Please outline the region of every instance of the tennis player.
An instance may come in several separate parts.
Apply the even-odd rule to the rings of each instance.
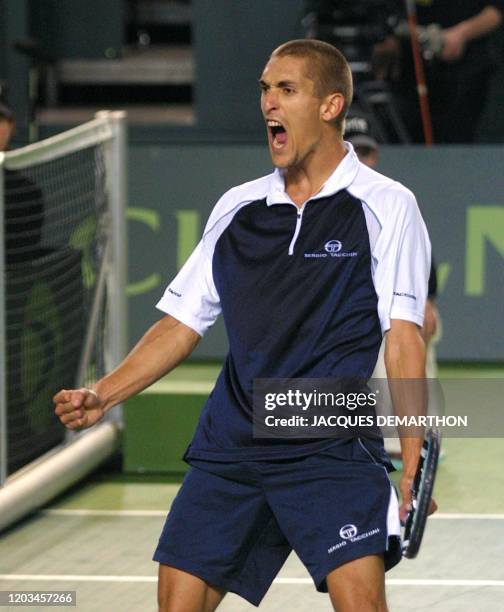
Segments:
[[[331,45],[314,40],[298,40],[281,45],[272,54],[260,78],[261,101],[274,173],[231,189],[215,204],[200,242],[157,305],[166,315],[148,331],[120,366],[98,382],[93,389],[64,390],[55,395],[56,413],[69,430],[88,427],[98,422],[110,408],[143,389],[184,361],[222,311],[229,339],[229,353],[184,457],[191,467],[172,506],[153,558],[159,562],[158,600],[161,612],[207,612],[215,610],[227,591],[237,593],[257,607],[293,548],[306,566],[319,592],[328,592],[337,612],[386,611],[384,571],[400,561],[400,516],[405,517],[410,499],[409,490],[420,452],[421,439],[403,438],[404,474],[401,481],[401,507],[388,478],[389,463],[381,440],[361,437],[296,440],[254,438],[252,430],[252,386],[257,378],[335,378],[349,376],[367,379],[373,371],[383,333],[387,340],[386,360],[390,376],[397,378],[423,378],[425,357],[421,334],[430,260],[429,239],[413,194],[401,185],[365,167],[342,137],[344,118],[352,99],[352,78],[346,59]]]

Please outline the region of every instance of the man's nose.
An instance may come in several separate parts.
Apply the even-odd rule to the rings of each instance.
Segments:
[[[263,92],[262,102],[264,111],[267,113],[274,109],[278,108],[278,98],[277,93],[272,89]]]

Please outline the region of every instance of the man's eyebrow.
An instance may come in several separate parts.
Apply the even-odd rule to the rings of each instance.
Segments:
[[[297,86],[297,83],[293,81],[286,80],[280,81],[276,84],[272,85],[268,83],[261,79],[260,78],[259,83],[260,87],[265,88],[269,88],[273,86],[280,88],[289,87],[293,87]]]
[[[286,87],[294,87],[298,84],[296,82],[287,80],[282,81],[278,82],[277,87],[281,88]]]

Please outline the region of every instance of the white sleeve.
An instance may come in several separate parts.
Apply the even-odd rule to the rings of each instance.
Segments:
[[[266,195],[270,180],[269,176],[230,189],[218,200],[209,217],[201,240],[189,258],[165,291],[163,296],[155,307],[179,320],[202,336],[213,324],[221,312],[220,298],[214,283],[212,262],[216,244],[219,238],[231,222],[235,214],[241,207]]]
[[[380,233],[373,255],[376,263],[375,274],[375,286],[378,296],[378,311],[383,334],[389,329],[391,319],[399,319],[413,322],[421,327],[423,323],[426,298],[427,298],[431,251],[429,237],[415,198],[411,192],[405,190],[397,192],[391,206],[393,213],[389,215]]]
[[[195,249],[174,279],[166,289],[162,298],[156,305],[157,308],[172,316],[194,330],[201,336],[211,327],[221,312],[220,301],[213,279],[212,270],[212,261],[205,249],[202,240]]]

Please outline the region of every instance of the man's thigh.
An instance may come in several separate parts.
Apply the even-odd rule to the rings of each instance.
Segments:
[[[271,471],[265,481],[266,496],[281,528],[293,548],[310,573],[319,592],[328,592],[326,577],[334,570],[355,560],[374,555],[385,559],[385,567],[389,569],[401,560],[399,510],[397,497],[384,467],[377,462],[357,440],[354,453],[350,460],[340,460],[329,450]]]
[[[187,475],[171,508],[154,555],[154,561],[192,575],[221,592],[230,591],[238,594],[257,606],[260,602],[291,550],[266,501],[262,487],[251,480],[247,482],[233,480],[192,467]]]

